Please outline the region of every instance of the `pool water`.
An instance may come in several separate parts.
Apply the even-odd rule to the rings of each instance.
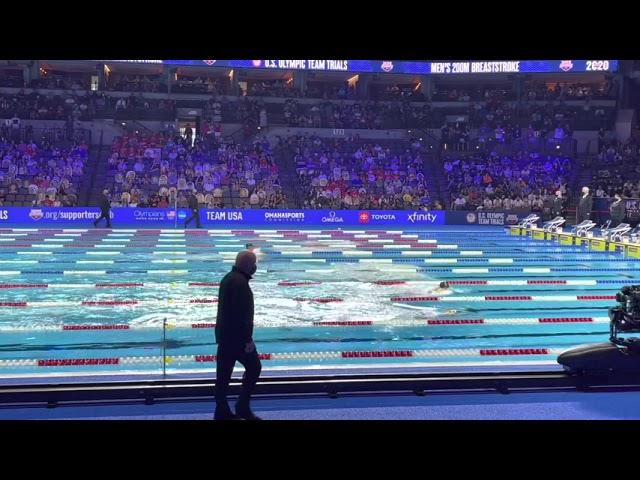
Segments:
[[[151,372],[205,372],[215,368],[214,329],[218,283],[248,240],[260,248],[258,271],[251,283],[255,299],[255,339],[266,369],[387,367],[552,364],[561,351],[582,344],[608,340],[607,308],[615,304],[614,295],[624,285],[638,283],[637,262],[618,253],[595,253],[583,248],[509,235],[502,229],[440,229],[423,230],[264,230],[0,229],[0,376]],[[437,291],[439,281],[450,281],[450,291]]]

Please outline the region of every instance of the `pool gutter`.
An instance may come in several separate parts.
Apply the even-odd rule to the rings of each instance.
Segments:
[[[529,371],[529,372],[451,374],[447,373],[420,374],[342,375],[283,376],[262,378],[256,388],[256,396],[281,396],[318,395],[334,397],[341,395],[365,394],[370,395],[391,393],[425,395],[440,393],[493,393],[498,392],[506,394],[519,391],[596,391],[609,390],[640,391],[640,375],[615,375],[596,377],[579,377],[560,372]],[[142,401],[148,404],[165,401],[194,399],[209,400],[213,398],[215,382],[209,379],[192,380],[180,379],[169,380],[115,381],[66,384],[17,384],[0,386],[0,406],[32,405],[53,407],[65,404]],[[240,379],[232,379],[231,395],[239,393]]]

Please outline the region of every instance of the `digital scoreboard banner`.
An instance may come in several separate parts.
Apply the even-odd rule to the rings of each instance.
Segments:
[[[530,212],[481,211],[403,210],[299,210],[211,209],[201,208],[200,213],[200,222],[208,228],[213,228],[217,225],[244,227],[258,227],[273,228],[273,226],[302,227],[323,227],[331,229],[372,226],[379,227],[424,228],[442,225],[476,225],[505,226],[514,225]],[[0,207],[0,228],[17,225],[35,228],[62,226],[72,224],[77,228],[93,228],[93,223],[100,215],[100,210],[95,207]],[[159,227],[174,227],[182,228],[186,219],[191,215],[191,211],[185,208],[129,208],[113,207],[111,211],[111,218],[114,228],[132,225],[140,228]]]
[[[273,226],[302,227],[323,227],[331,229],[372,226],[378,227],[427,228],[432,226],[453,225],[507,226],[516,224],[520,218],[526,216],[529,212],[477,211],[367,210],[272,210],[250,209],[200,209],[200,218],[203,225],[211,229],[218,225],[242,227],[246,226],[273,228]],[[100,210],[95,207],[6,207],[0,209],[0,226],[19,225],[31,227],[51,227],[57,225],[75,224],[80,228],[92,228],[92,222],[100,216]],[[144,229],[150,226],[175,227],[182,228],[186,219],[190,214],[189,209],[135,208],[125,208],[115,207],[110,210],[114,229],[130,224]]]
[[[329,228],[340,228],[344,226],[385,226],[400,225],[406,227],[426,227],[445,224],[445,211],[379,210],[310,210],[200,209],[201,223],[211,228],[216,225],[237,226],[272,226],[276,225],[299,226],[325,226]],[[73,208],[55,207],[0,207],[0,229],[4,225],[47,226],[73,224],[90,228],[93,221],[101,215],[97,207],[77,207]],[[190,214],[189,209],[133,208],[116,208],[111,208],[111,217],[113,225],[135,225],[144,228],[150,225],[182,228],[186,219]]]
[[[552,73],[617,72],[619,60],[535,60],[473,61],[469,60],[441,61],[358,60],[276,60],[103,60],[107,62],[117,62],[158,64],[182,66],[205,66],[227,68],[316,71],[356,73],[390,73],[432,75],[445,75],[495,73]]]

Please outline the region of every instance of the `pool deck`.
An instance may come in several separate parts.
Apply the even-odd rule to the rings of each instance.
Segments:
[[[635,420],[640,419],[640,392],[601,392],[591,393],[569,392],[547,393],[481,394],[442,394],[422,396],[408,395],[382,395],[346,396],[333,399],[322,397],[278,399],[255,399],[252,404],[255,413],[266,420]],[[38,407],[26,408],[0,408],[0,420],[212,420],[214,405],[212,401],[158,403],[153,405],[133,404],[77,406],[66,406],[50,409]]]

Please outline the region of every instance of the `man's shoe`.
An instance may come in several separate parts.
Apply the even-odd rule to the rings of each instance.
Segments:
[[[262,419],[254,414],[249,408],[240,408],[236,407],[236,415],[245,420],[253,420],[257,421]]]
[[[229,410],[227,411],[220,411],[216,410],[214,416],[214,420],[242,420],[242,418]]]

